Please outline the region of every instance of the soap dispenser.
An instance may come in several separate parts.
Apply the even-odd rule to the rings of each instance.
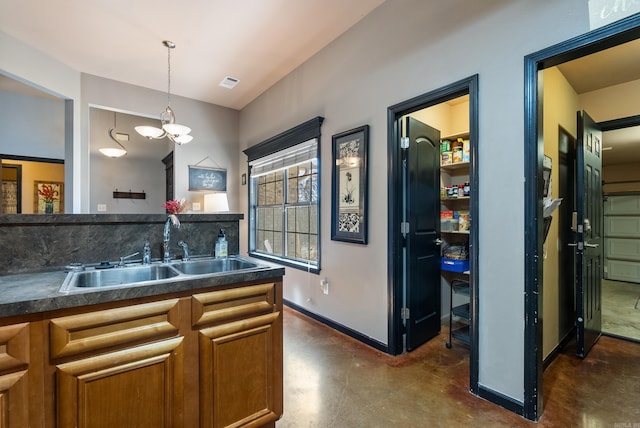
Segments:
[[[215,258],[226,258],[228,254],[228,247],[226,238],[223,230],[220,228],[215,247]]]

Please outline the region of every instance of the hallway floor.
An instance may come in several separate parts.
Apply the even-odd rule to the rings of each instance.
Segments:
[[[541,420],[536,424],[498,406],[472,395],[469,391],[468,349],[454,342],[453,349],[445,349],[446,331],[411,353],[396,357],[384,354],[290,309],[284,309],[284,416],[277,424],[277,428],[329,427],[334,428],[379,427],[589,427],[640,426],[640,344],[602,337],[584,361],[576,359],[570,346],[554,360],[544,373],[545,410]]]

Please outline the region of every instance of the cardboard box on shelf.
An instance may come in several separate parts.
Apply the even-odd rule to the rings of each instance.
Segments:
[[[452,210],[445,210],[441,211],[441,219],[452,219],[454,214]]]

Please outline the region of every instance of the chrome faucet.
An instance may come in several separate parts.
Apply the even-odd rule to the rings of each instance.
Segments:
[[[151,262],[151,250],[149,242],[145,242],[144,246],[143,247],[143,265],[149,265]]]
[[[169,247],[170,235],[170,229],[172,224],[176,228],[180,228],[180,222],[175,214],[170,214],[167,219],[164,226],[163,241],[163,263],[169,263],[171,259]]]
[[[180,240],[177,245],[183,249],[183,256],[182,260],[185,261],[189,261],[189,253],[188,244],[182,240]]]

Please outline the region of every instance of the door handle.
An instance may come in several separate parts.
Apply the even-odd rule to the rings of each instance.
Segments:
[[[576,243],[568,243],[567,245],[570,247],[576,247],[579,245]]]
[[[590,244],[585,242],[584,245],[585,247],[590,248],[598,248],[599,246],[599,244]]]
[[[443,242],[440,238],[436,238],[433,242],[438,246],[440,246]]]

